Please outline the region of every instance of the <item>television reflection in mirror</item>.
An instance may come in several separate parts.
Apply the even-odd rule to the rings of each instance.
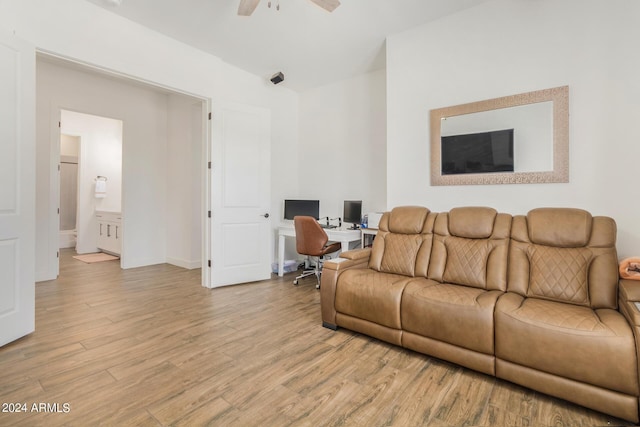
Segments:
[[[513,152],[514,140],[514,129],[505,129],[493,131],[445,136],[441,136],[441,157],[442,175],[508,172],[514,172],[514,156]]]

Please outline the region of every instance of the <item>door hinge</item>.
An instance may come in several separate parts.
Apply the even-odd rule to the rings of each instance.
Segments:
[[[56,253],[57,258],[59,258],[59,252]]]
[[[60,208],[57,209],[57,213],[59,216],[60,212]]]
[[[211,169],[212,167],[212,163],[210,160],[208,163],[208,169]]]
[[[59,122],[58,125],[59,123],[59,128],[61,128],[61,121],[59,121]]]
[[[208,260],[208,267],[211,267],[212,263],[211,260]]]
[[[209,210],[208,213],[208,218],[211,218],[212,214],[211,215],[211,210]]]
[[[212,118],[212,114],[210,111],[208,114],[208,119],[211,120]]]

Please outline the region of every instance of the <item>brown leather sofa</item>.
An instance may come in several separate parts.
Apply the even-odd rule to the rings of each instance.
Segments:
[[[383,214],[373,247],[345,252],[340,258],[325,262],[320,290],[323,326],[333,329],[342,327],[516,383],[624,419],[638,423],[640,345],[633,335],[640,337],[640,314],[633,301],[640,301],[640,284],[618,279],[618,262],[615,248],[616,224],[610,217],[593,217],[584,210],[560,208],[534,209],[525,216],[511,216],[486,207],[463,207],[436,214],[423,207],[403,206]]]

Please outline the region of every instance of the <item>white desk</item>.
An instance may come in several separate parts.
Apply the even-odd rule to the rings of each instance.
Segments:
[[[358,228],[357,230],[338,228],[332,229],[324,229],[330,241],[337,241],[341,243],[341,250],[344,251],[349,250],[349,243],[354,241],[359,242],[361,241],[361,232]],[[283,275],[285,245],[285,236],[295,237],[295,230],[293,224],[290,225],[280,225],[278,232],[278,276],[282,277]]]
[[[378,230],[377,228],[362,228],[361,230],[362,238],[361,247],[364,248],[366,247],[365,244],[366,237],[364,236],[369,235],[374,236],[377,234]]]

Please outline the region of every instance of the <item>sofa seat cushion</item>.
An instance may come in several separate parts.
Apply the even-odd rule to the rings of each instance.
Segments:
[[[380,324],[390,328],[401,329],[400,314],[400,304],[402,294],[407,283],[412,278],[402,275],[380,272],[368,269],[354,269],[343,272],[339,277],[335,293],[335,306],[337,312]]]
[[[637,396],[639,391],[635,343],[632,330],[622,315],[617,311],[610,309],[592,309],[588,307],[534,298],[526,298],[514,293],[507,293],[499,299],[496,309],[496,357],[517,364],[551,374],[615,391]]]
[[[412,280],[406,287],[402,298],[401,311],[403,330],[475,351],[492,355],[494,354],[494,308],[498,297],[504,293],[500,291],[488,291],[477,288],[437,282],[432,280],[420,278]]]

